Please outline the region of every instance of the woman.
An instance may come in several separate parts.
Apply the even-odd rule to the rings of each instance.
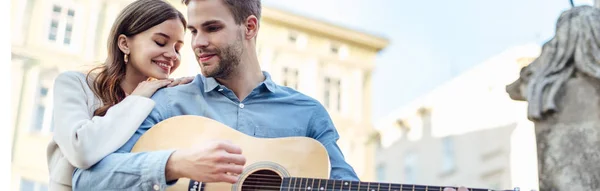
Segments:
[[[50,176],[50,190],[71,190],[71,181],[74,168],[86,169],[92,166],[106,156],[121,147],[134,133],[153,108],[155,104],[150,98],[158,88],[172,86],[190,82],[194,78],[186,78],[179,80],[170,80],[168,75],[180,65],[180,58],[179,51],[183,44],[183,39],[185,32],[186,21],[181,13],[169,4],[160,0],[138,0],[127,6],[120,14],[115,21],[110,32],[108,42],[108,55],[104,64],[85,74],[77,72],[66,72],[59,75],[55,81],[54,110],[54,136],[47,149],[47,157]]]

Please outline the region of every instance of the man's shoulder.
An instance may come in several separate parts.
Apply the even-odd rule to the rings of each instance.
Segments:
[[[183,84],[172,87],[167,87],[161,88],[155,92],[153,96],[152,95],[152,99],[161,99],[170,97],[175,96],[181,94],[199,94],[203,88],[204,86],[204,77],[199,74],[192,81],[186,84]]]
[[[290,99],[285,99],[292,103],[296,105],[310,106],[311,108],[318,109],[320,110],[324,108],[320,101],[304,93],[292,88],[285,86],[280,85],[276,85],[278,89],[279,95],[288,97]]]

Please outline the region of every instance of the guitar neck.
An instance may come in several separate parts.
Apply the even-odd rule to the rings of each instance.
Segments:
[[[351,181],[327,179],[302,178],[300,177],[290,177],[288,178],[283,178],[281,189],[282,191],[303,190],[328,191],[442,191],[446,188],[453,188],[458,189],[457,187],[443,186],[445,187],[421,185],[399,184],[388,183],[372,182]],[[468,188],[469,191],[492,191],[488,189]]]

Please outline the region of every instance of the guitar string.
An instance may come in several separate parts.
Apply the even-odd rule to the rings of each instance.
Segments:
[[[321,190],[320,187],[310,187],[306,186],[302,187],[290,187],[274,186],[252,185],[243,185],[241,190],[244,190],[244,188],[255,188],[280,190],[282,189],[291,190]],[[370,190],[385,191],[385,190],[402,191],[426,191],[443,190],[443,188],[416,188],[408,187],[404,187],[402,188],[370,188]],[[346,189],[342,187],[340,188],[324,188],[323,190],[327,191],[330,190],[334,191],[337,190]],[[350,190],[366,189],[369,187],[353,187],[355,186],[347,188]],[[492,190],[484,189],[468,189],[471,191],[490,191]],[[450,188],[458,189],[457,187],[447,187]]]
[[[285,177],[288,179],[293,179],[300,180],[300,179],[304,180],[308,179],[309,180],[315,180],[329,181],[334,182],[332,181],[339,182],[346,182],[354,184],[357,184],[357,181],[336,180],[326,179],[312,178],[298,177]],[[265,174],[253,174],[248,177],[248,178],[259,177],[263,177],[276,178],[281,180],[282,179],[281,176],[277,175]],[[391,184],[393,185],[398,183],[388,183],[370,182],[361,182],[361,184],[368,184],[366,183],[375,184],[387,185]],[[416,185],[415,183],[415,187],[416,186],[424,187],[428,185]],[[411,186],[412,188],[412,185],[408,184],[401,184],[404,186]],[[427,186],[430,187],[445,187],[443,186]],[[476,188],[471,188],[474,189],[479,189],[486,190],[488,189]]]
[[[353,181],[332,180],[324,179],[299,178],[292,178],[297,180],[306,181],[301,184],[305,184],[310,180],[315,181],[321,180],[325,180],[326,184],[327,185],[331,184],[335,186],[336,185],[332,183],[343,183],[348,182],[353,183],[356,185],[351,185],[349,189],[353,189],[355,187],[358,189],[365,187],[366,189],[368,184],[373,184],[373,186],[379,184],[380,190],[382,186],[386,189],[405,189],[412,190],[413,185],[402,185],[386,183],[368,182],[361,182],[362,186],[358,187],[357,182]],[[280,187],[282,181],[281,177],[277,175],[259,174],[254,174],[247,178],[243,182],[243,186],[245,187],[249,186],[260,187],[259,185],[245,185],[250,183],[257,184],[261,184],[272,183],[275,185],[268,185],[271,186],[275,186],[277,188],[297,188],[295,187]],[[432,186],[418,185],[414,185],[415,189],[413,190],[440,190],[449,186]],[[490,189],[469,188],[470,191],[489,191]],[[278,179],[273,179],[257,178],[256,177],[275,177]],[[300,184],[299,182],[296,184]],[[312,184],[314,185],[314,181]]]
[[[261,183],[261,181],[265,183],[276,183],[276,185],[281,185],[279,184],[283,181],[278,176],[274,175],[267,175],[257,174],[249,177],[243,182],[248,183]],[[306,180],[311,181],[317,181],[321,180],[321,181],[326,183],[327,184],[333,184],[334,182],[330,180],[322,179],[312,179],[304,178],[301,180],[306,181]],[[366,185],[371,184],[375,185],[379,184],[381,186],[389,187],[390,183],[365,182],[361,182],[361,184]],[[415,188],[427,187],[430,188],[444,188],[444,186],[431,186],[419,185],[415,185]],[[393,188],[394,186],[398,187],[412,187],[412,185],[397,185],[391,184]],[[342,180],[335,180],[335,183],[351,182],[352,181],[347,181],[339,182]],[[262,177],[274,177],[278,177],[278,178],[279,179],[273,179],[263,178]],[[357,184],[356,182],[352,182],[352,183]],[[486,189],[479,189],[482,190],[488,190]],[[257,177],[257,176],[260,177],[262,178],[258,178]],[[473,189],[477,190],[476,188]],[[296,179],[297,180],[301,178]]]
[[[307,182],[299,183],[297,184],[305,186],[286,186],[288,187],[281,186],[281,182],[277,180],[268,182],[264,181],[245,181],[241,188],[248,187],[271,188],[277,189],[284,188],[290,189],[291,188],[297,188],[301,189],[310,187],[312,188],[321,187],[325,188],[330,186],[329,184],[320,187],[313,182],[309,186]],[[424,190],[441,190],[447,187],[427,186],[414,186],[414,190],[412,186],[406,186],[406,187],[395,185],[390,186],[389,185],[371,185],[374,186],[378,186],[380,191],[381,189],[386,190],[413,190],[417,191]],[[353,190],[354,189],[364,189],[372,186],[367,185],[349,185],[349,189]],[[479,191],[477,190],[486,191],[490,189],[468,189],[472,191]],[[333,186],[332,190],[336,190],[338,187]],[[261,184],[259,185],[252,185],[254,184]],[[271,183],[268,186],[267,183]],[[370,189],[376,189],[375,187]],[[328,188],[324,190],[329,190]],[[457,189],[456,187],[453,188]]]

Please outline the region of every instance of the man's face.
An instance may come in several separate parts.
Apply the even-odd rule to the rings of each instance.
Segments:
[[[201,68],[202,74],[207,77],[224,78],[228,78],[233,73],[240,62],[240,59],[244,50],[243,41],[244,30],[242,30],[243,25],[237,25],[231,13],[222,0],[192,0],[188,5],[188,27],[192,34],[192,47],[196,55],[197,60]]]

